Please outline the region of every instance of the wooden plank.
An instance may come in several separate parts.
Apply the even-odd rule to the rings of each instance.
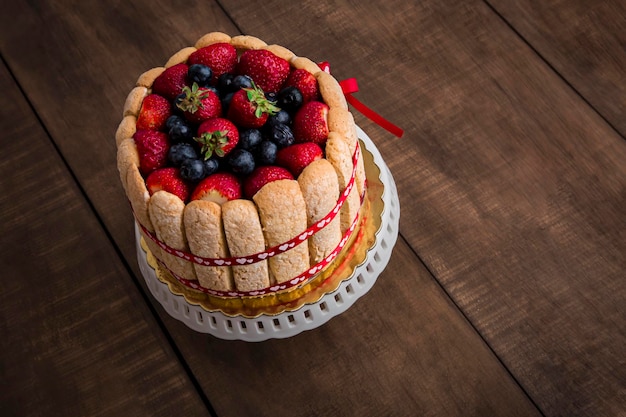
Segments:
[[[340,77],[356,76],[362,88],[357,97],[407,129],[404,139],[398,141],[359,118],[381,149],[397,180],[403,209],[400,231],[488,342],[545,415],[617,415],[626,408],[624,358],[626,354],[625,289],[626,251],[626,143],[571,88],[483,3],[451,2],[360,4],[336,11],[309,2],[301,6],[304,10],[286,23],[279,16],[263,15],[240,0],[224,3],[243,31],[276,37],[277,29],[266,23],[274,19],[298,29],[285,45],[319,59],[329,60]],[[316,45],[305,42],[314,33]],[[317,45],[335,45],[322,50]]]
[[[0,164],[0,221],[2,228],[0,298],[0,351],[2,389],[0,400],[3,415],[119,416],[126,415],[146,416],[186,414],[207,415],[207,409],[145,304],[136,286],[43,130],[3,64],[0,68],[0,124],[3,158]]]
[[[510,1],[490,0],[492,7],[563,77],[620,133],[622,137],[626,137],[626,32],[624,28],[626,20],[626,3],[619,0],[608,0],[591,2],[583,0],[563,0],[546,2],[536,0]]]
[[[536,410],[471,328],[448,301],[405,244],[400,244],[393,263],[380,280],[390,287],[378,286],[351,311],[320,329],[289,340],[256,345],[225,342],[196,334],[164,317],[167,326],[219,414],[237,415],[256,408],[267,414],[284,411],[303,416],[319,405],[323,411],[350,412],[361,403],[377,411],[406,414],[415,409],[434,416],[444,407],[447,415],[466,415],[468,408],[476,414],[536,415]],[[108,10],[103,3],[64,10],[45,5],[36,10],[21,4],[11,5],[16,22],[4,19],[1,49],[72,168],[129,262],[135,261],[129,214],[119,209],[126,205],[115,175],[112,135],[119,116],[115,114],[137,74],[193,40],[203,32],[216,29],[234,33],[235,27],[213,3],[177,10],[155,1],[146,15],[136,13],[135,5],[124,4]],[[458,4],[427,2],[416,7],[388,1],[383,4],[361,3],[351,8],[328,9],[328,5],[307,1],[288,6],[269,3],[259,11],[253,3],[229,2],[225,7],[241,28],[270,42],[277,42],[314,59],[329,59],[339,77],[355,76],[363,83],[359,97],[396,121],[406,121],[407,137],[398,143],[359,116],[359,120],[383,150],[385,158],[399,176],[403,206],[403,233],[409,233],[416,215],[430,208],[413,197],[410,175],[422,145],[416,138],[425,129],[437,130],[441,140],[453,132],[433,118],[433,105],[441,118],[457,116],[462,103],[454,98],[474,92],[449,68],[457,62],[436,44],[446,43],[456,53],[483,45],[466,34],[460,39],[455,31],[467,22],[455,15]],[[63,107],[57,106],[55,86],[73,86]],[[93,96],[103,94],[97,116],[88,109]],[[83,158],[86,146],[98,150],[94,161]],[[466,90],[442,89],[449,81],[455,81]],[[215,22],[215,26],[197,31],[205,21]],[[480,133],[480,117],[475,117],[473,128]],[[417,83],[431,85],[421,95]],[[419,52],[428,52],[421,62],[415,62]],[[46,67],[49,78],[41,80],[39,74]],[[399,77],[389,76],[391,62]],[[381,16],[394,24],[380,26]],[[405,299],[413,292],[426,296]],[[483,7],[483,20],[491,13]],[[46,38],[45,50],[37,46]],[[422,98],[418,102],[404,91]],[[155,16],[165,16],[163,25]],[[396,299],[406,300],[399,308]],[[192,22],[178,26],[173,22]],[[251,401],[241,401],[242,394]]]

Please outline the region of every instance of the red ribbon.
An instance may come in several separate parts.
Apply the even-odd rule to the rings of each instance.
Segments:
[[[352,94],[359,91],[357,80],[354,78],[350,78],[339,82],[340,87],[341,87],[347,102],[366,117],[400,139],[403,135],[404,131],[399,127],[395,125],[368,107],[353,96]],[[324,71],[330,74],[330,66],[328,62],[322,62],[317,65]]]

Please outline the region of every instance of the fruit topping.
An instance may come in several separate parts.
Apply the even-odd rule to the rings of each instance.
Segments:
[[[265,166],[261,166],[257,168],[245,179],[243,187],[244,193],[245,196],[250,199],[266,184],[275,181],[285,179],[294,179],[293,175],[286,169],[278,166],[267,165]]]
[[[314,161],[323,158],[323,151],[321,147],[315,143],[311,142],[306,142],[304,143],[298,143],[282,149],[277,153],[276,160],[276,164],[288,169],[294,177],[298,177],[304,168]]]
[[[269,127],[268,135],[268,139],[275,143],[279,148],[286,147],[292,145],[295,141],[294,135],[291,129],[288,125],[282,124],[277,124]]]
[[[240,131],[240,135],[239,140],[238,147],[250,151],[254,151],[258,147],[262,140],[262,136],[261,132],[257,129],[249,129]]]
[[[278,150],[278,147],[275,143],[268,140],[263,140],[260,144],[257,151],[256,159],[259,165],[271,165],[275,163]]]
[[[186,86],[186,82],[188,70],[188,66],[184,63],[180,63],[165,69],[154,81],[152,87],[152,92],[161,95],[169,100],[173,100],[182,92],[182,88]]]
[[[211,81],[213,73],[210,67],[206,65],[202,64],[193,64],[189,66],[187,76],[188,83],[192,85],[195,83],[201,87],[208,87]]]
[[[188,181],[193,182],[197,182],[205,178],[205,169],[203,161],[199,159],[187,159],[180,165],[180,174],[182,178]]]
[[[254,170],[255,166],[255,160],[253,155],[250,151],[243,149],[239,148],[230,153],[228,159],[228,163],[230,168],[235,174],[246,175],[250,174]]]
[[[193,145],[189,143],[185,142],[172,144],[169,150],[168,157],[169,162],[175,167],[180,167],[186,160],[191,159],[199,159],[198,153]]]
[[[193,52],[188,58],[187,63],[188,65],[197,64],[202,64],[208,66],[213,71],[213,77],[212,84],[215,84],[217,79],[223,74],[228,73],[233,73],[237,62],[237,51],[233,46],[227,43],[216,43],[211,45],[201,48]]]
[[[296,87],[302,95],[304,103],[314,100],[318,100],[319,96],[319,89],[317,80],[311,73],[304,69],[295,69],[290,74],[283,87]]]
[[[277,104],[280,108],[285,110],[290,113],[294,113],[301,107],[304,102],[304,99],[302,94],[298,88],[291,86],[284,88],[278,92],[277,97]]]
[[[161,131],[145,130],[137,130],[133,136],[138,152],[140,163],[140,171],[144,176],[149,174],[153,171],[166,165],[170,144],[168,136]]]
[[[267,50],[262,50],[246,50],[241,56],[236,70],[238,74],[244,74],[250,76],[259,88],[266,92],[277,92],[281,87],[288,77],[290,73],[290,64],[284,59],[279,57]]]
[[[251,88],[244,88],[237,91],[233,96],[229,105],[227,114],[229,119],[242,128],[259,128],[263,126],[267,120],[269,115],[277,113],[280,109],[276,107],[274,103],[266,99],[264,92],[253,84]]]
[[[165,128],[167,120],[171,115],[171,109],[170,102],[165,98],[156,94],[150,94],[144,98],[137,120],[136,125],[137,129],[162,130]]]
[[[233,150],[239,141],[239,134],[237,128],[230,120],[222,118],[215,118],[204,121],[198,128],[198,136],[193,139],[200,144],[202,154],[204,159],[208,159],[215,154],[220,157],[223,157]]]
[[[191,196],[191,200],[203,200],[212,201],[221,205],[227,201],[241,198],[242,194],[242,188],[239,179],[233,174],[226,172],[218,172],[207,177],[200,182],[196,187]]]
[[[187,202],[190,192],[190,187],[181,177],[178,169],[170,167],[166,168],[162,168],[154,171],[147,177],[146,182],[147,189],[151,195],[159,191],[166,191],[179,197],[183,202]]]
[[[294,116],[293,125],[293,129],[295,141],[299,143],[304,142],[314,142],[320,145],[325,144],[329,133],[328,124],[328,113],[329,107],[325,103],[317,101],[310,101],[302,106]]]
[[[197,83],[193,83],[192,87],[185,86],[180,94],[176,99],[176,106],[183,111],[186,119],[194,123],[200,123],[205,120],[221,116],[222,111],[220,99],[213,90],[206,88],[199,87]]]

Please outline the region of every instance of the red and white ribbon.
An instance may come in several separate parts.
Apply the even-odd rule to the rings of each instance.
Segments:
[[[350,78],[339,82],[340,87],[341,87],[347,102],[366,117],[383,128],[399,138],[403,136],[404,130],[395,125],[368,107],[353,96],[352,94],[359,91],[358,84],[356,78]],[[320,62],[318,65],[322,70],[330,74],[330,66],[328,62]]]

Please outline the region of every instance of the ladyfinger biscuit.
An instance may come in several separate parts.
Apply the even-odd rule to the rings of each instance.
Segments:
[[[333,166],[337,174],[340,192],[344,191],[350,180],[353,168],[352,159],[352,154],[345,140],[337,132],[330,132],[326,144],[325,150],[327,159]],[[360,209],[360,196],[357,187],[353,187],[342,207],[340,214],[341,229],[342,235],[349,228]]]
[[[328,123],[329,131],[339,133],[349,147],[351,155],[354,153],[358,140],[355,122],[353,116],[348,110],[336,107],[334,108],[330,108],[328,114]],[[356,183],[358,190],[360,196],[363,192],[365,187],[365,182],[366,176],[362,154],[360,154],[357,162],[356,175]]]
[[[223,258],[229,255],[221,219],[221,207],[212,201],[197,200],[189,203],[184,210],[184,224],[187,241],[191,252],[196,255],[209,258]],[[224,266],[208,266],[193,264],[200,285],[206,288],[225,291],[233,289],[232,271],[230,267]]]
[[[136,219],[142,226],[152,232],[154,231],[154,227],[150,218],[148,210],[148,203],[150,199],[150,195],[147,189],[144,178],[142,176],[139,171],[138,165],[130,165],[127,167],[126,186],[126,192]]]
[[[165,69],[165,67],[157,67],[146,71],[139,76],[136,82],[136,86],[141,87],[151,88],[154,81]]]
[[[320,159],[309,164],[297,178],[306,204],[307,216],[307,226],[311,226],[329,214],[335,206],[339,197],[339,188],[337,175],[334,168],[330,162],[324,159]],[[340,216],[336,216],[331,222],[308,239],[311,266],[317,264],[331,253],[338,245],[342,237],[340,226]]]
[[[320,93],[324,101],[330,108],[337,107],[347,109],[348,105],[340,85],[334,77],[324,71],[320,71],[314,74],[318,82]]]
[[[279,57],[289,62],[291,59],[295,57],[295,54],[290,50],[280,45],[273,44],[266,47],[267,50],[273,53]]]
[[[132,115],[126,115],[122,120],[118,126],[115,136],[116,142],[117,147],[125,140],[129,138],[132,138],[136,131],[136,116]]]
[[[190,55],[197,50],[195,47],[185,47],[180,50],[170,57],[164,66],[166,68],[182,63],[186,62],[189,56]]]
[[[317,64],[308,58],[304,57],[296,57],[291,58],[290,62],[293,67],[297,69],[304,69],[313,75],[315,75],[322,70]]]
[[[117,150],[117,165],[124,191],[127,189],[127,181],[128,171],[131,166],[139,167],[140,161],[135,142],[131,137],[122,141]]]
[[[123,113],[123,117],[129,115],[137,116],[140,110],[144,99],[148,93],[148,89],[145,87],[136,87],[131,90],[126,99],[124,106]]]
[[[230,43],[231,37],[225,33],[219,32],[211,32],[204,35],[196,41],[195,47],[199,49],[216,43]]]
[[[257,205],[266,243],[270,247],[281,244],[295,237],[307,228],[306,205],[299,186],[297,180],[278,180],[265,185],[254,195],[253,200]],[[287,281],[300,274],[309,268],[309,257],[308,244],[299,244],[286,252],[273,256],[269,260],[270,281],[280,283]]]
[[[248,200],[232,200],[222,204],[222,217],[226,239],[232,257],[247,256],[264,251],[265,243],[258,213],[254,203]],[[250,291],[267,288],[270,284],[267,260],[246,265],[232,266],[235,287],[241,291]]]
[[[185,204],[179,197],[165,191],[158,191],[151,196],[148,205],[148,211],[158,239],[170,247],[177,250],[189,252],[189,248],[184,234],[183,215]],[[176,274],[187,279],[196,279],[195,271],[192,263],[183,259],[163,251],[161,259],[170,270]]]
[[[249,50],[247,49],[261,49],[267,46],[265,42],[260,39],[253,36],[245,35],[239,35],[231,38],[230,44],[237,49]]]

